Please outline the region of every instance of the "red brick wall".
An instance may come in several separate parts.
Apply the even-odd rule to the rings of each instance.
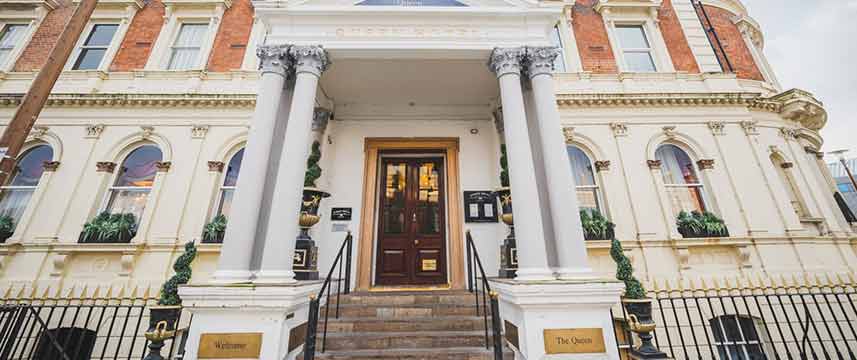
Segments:
[[[705,9],[720,40],[726,54],[733,67],[734,71],[739,78],[764,81],[764,77],[757,66],[737,26],[730,20],[735,16],[726,10],[717,7],[705,5]],[[717,47],[713,35],[709,34],[716,54],[721,61],[725,70],[727,70],[726,63],[723,59],[723,55]]]
[[[572,11],[574,35],[577,43],[583,70],[595,73],[617,73],[618,69],[614,55],[610,44],[608,35],[601,15],[595,11],[593,7],[597,0],[577,0]]]
[[[207,67],[208,71],[219,72],[240,69],[251,31],[253,23],[253,16],[254,10],[249,0],[235,0],[233,4],[224,14],[217,34],[213,44]]]
[[[153,0],[142,9],[137,12],[130,25],[110,68],[111,71],[126,71],[144,68],[154,44],[162,27],[164,20],[163,16],[165,12],[163,3],[157,0]]]
[[[48,13],[34,34],[30,42],[24,49],[21,55],[18,59],[14,67],[14,71],[37,71],[43,66],[59,36],[76,8],[73,6],[65,6],[54,10]]]
[[[669,55],[676,70],[691,73],[699,73],[700,71],[694,55],[688,43],[675,11],[671,4],[671,0],[664,0],[658,15],[659,26],[668,50]]]

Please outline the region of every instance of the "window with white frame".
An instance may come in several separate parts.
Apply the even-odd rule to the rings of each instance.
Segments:
[[[661,161],[661,169],[666,193],[674,214],[678,214],[682,211],[689,212],[695,211],[702,212],[706,210],[703,191],[703,185],[698,175],[696,165],[684,150],[675,145],[669,144],[664,144],[659,147],[655,153],[656,159]]]
[[[228,164],[221,187],[220,186],[219,197],[216,206],[216,211],[214,212],[214,216],[220,215],[229,216],[229,214],[242,162],[244,153],[244,148],[235,153],[232,157]]]
[[[600,192],[599,187],[596,181],[594,167],[590,158],[586,153],[576,146],[567,146],[568,157],[571,164],[573,176],[575,181],[575,188],[580,209],[601,212],[600,205]]]
[[[565,59],[565,51],[564,46],[560,32],[559,24],[555,25],[551,34],[551,44],[559,49],[559,54],[554,61],[554,72],[566,72],[567,69]]]
[[[53,151],[51,147],[47,145],[38,145],[25,151],[19,158],[6,184],[0,188],[0,216],[5,216],[11,218],[14,225],[18,223],[25,209],[37,186],[44,171],[44,163],[53,160]]]
[[[0,67],[4,67],[8,62],[13,60],[11,58],[15,50],[20,44],[28,27],[26,24],[7,24],[2,27],[2,33],[0,33]]]
[[[208,23],[182,23],[170,49],[170,57],[167,69],[172,70],[185,70],[192,69],[198,66],[201,49],[209,28]]]
[[[155,145],[143,145],[131,151],[122,163],[117,172],[116,178],[113,184],[109,189],[105,211],[112,214],[129,213],[134,214],[138,222],[141,217],[145,208],[148,197],[154,183],[157,172],[157,163],[162,161],[162,151]]]
[[[118,24],[94,24],[86,38],[80,46],[76,59],[72,67],[73,70],[94,70],[100,68],[110,45],[119,26]]]
[[[652,45],[643,25],[615,25],[615,32],[621,54],[625,67],[624,71],[635,72],[653,72],[657,71],[654,59]]]
[[[764,360],[768,359],[765,352],[766,344],[770,341],[759,319],[743,315],[723,315],[708,320],[714,339],[713,345],[717,348],[720,359],[731,359]]]

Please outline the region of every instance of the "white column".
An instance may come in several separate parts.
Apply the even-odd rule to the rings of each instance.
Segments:
[[[256,106],[249,131],[242,168],[239,174],[230,217],[225,236],[217,269],[213,276],[214,283],[233,283],[248,282],[252,275],[250,268],[256,230],[259,217],[275,124],[287,74],[291,65],[287,56],[288,46],[284,45],[260,46],[256,51],[260,61],[261,77],[258,92]]]
[[[532,153],[528,133],[527,122],[520,80],[521,64],[523,53],[522,48],[495,48],[491,53],[489,65],[492,71],[497,75],[499,82],[510,176],[510,182],[513,201],[513,212],[517,244],[518,266],[516,280],[546,280],[555,278],[548,265],[539,199]]]
[[[326,51],[320,46],[294,46],[289,49],[289,56],[294,60],[296,77],[289,118],[279,164],[271,205],[271,217],[268,225],[260,271],[256,279],[256,283],[291,283],[296,282],[292,268],[296,237],[299,230],[298,221],[301,205],[304,180],[312,135],[312,128],[315,100],[319,78],[329,63]]]
[[[577,215],[579,211],[577,198],[573,190],[575,185],[560,122],[560,117],[556,104],[552,72],[554,59],[559,55],[559,51],[553,47],[526,48],[528,74],[531,82],[540,139],[546,178],[547,191],[559,267],[558,272],[560,278],[579,278],[583,276],[590,276],[591,270],[588,265],[586,247],[581,222]]]

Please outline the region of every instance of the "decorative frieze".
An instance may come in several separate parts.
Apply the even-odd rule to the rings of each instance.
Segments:
[[[564,138],[566,143],[570,144],[574,142],[574,137],[575,131],[574,127],[563,127],[562,129]]]
[[[225,163],[221,161],[208,161],[208,168],[210,172],[222,172],[225,166]]]
[[[169,161],[162,161],[154,163],[158,172],[167,172],[170,170],[171,166],[171,162]]]
[[[96,164],[96,168],[97,172],[100,172],[113,173],[115,169],[117,164],[114,162],[97,162]]]
[[[539,75],[546,74],[552,76],[554,68],[555,60],[560,54],[560,53],[557,47],[525,47],[525,62],[527,66],[527,72],[530,78]]]
[[[626,136],[627,136],[628,132],[627,124],[622,122],[613,122],[615,123],[610,123],[609,125],[615,137]]]
[[[594,165],[597,172],[606,171],[608,171],[610,167],[611,162],[608,160],[600,160],[594,162]]]
[[[191,137],[196,139],[200,139],[204,138],[209,130],[210,127],[207,125],[192,125],[191,130]]]
[[[92,138],[96,139],[100,137],[105,127],[103,124],[96,124],[92,125],[87,125],[86,128],[86,133],[85,138]]]
[[[255,107],[256,94],[218,94],[214,95],[210,94],[51,94],[46,102],[45,107],[152,107],[156,108],[175,107],[212,108],[221,107]],[[20,105],[21,95],[0,95],[0,107],[16,107]]]
[[[494,48],[490,55],[488,65],[491,71],[498,77],[511,73],[516,74],[520,74],[522,69],[522,62],[524,54],[523,48],[517,47],[512,48]]]
[[[647,160],[647,164],[650,169],[654,170],[658,170],[661,168],[662,162],[661,160]]]
[[[700,170],[706,170],[713,169],[714,167],[715,160],[713,159],[702,159],[698,161],[697,160],[697,165]]]
[[[288,53],[294,63],[295,73],[307,72],[319,76],[327,69],[331,62],[330,61],[327,52],[322,46],[316,45],[308,45],[306,46],[291,46],[288,51]]]
[[[723,122],[711,121],[713,122],[708,122],[708,127],[712,133],[712,134],[716,136],[720,136],[725,135],[725,125]]]
[[[44,162],[43,163],[43,167],[44,171],[49,172],[53,172],[57,170],[61,162],[57,161],[46,161]]]

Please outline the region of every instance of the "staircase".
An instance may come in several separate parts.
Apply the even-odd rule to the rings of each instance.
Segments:
[[[384,359],[493,360],[493,349],[486,347],[486,319],[482,316],[485,310],[480,306],[478,315],[474,295],[465,291],[441,291],[437,292],[392,292],[378,293],[360,292],[340,296],[339,319],[334,316],[336,308],[332,299],[328,318],[326,343],[322,345],[326,308],[320,308],[319,317],[316,359],[324,360],[367,359]],[[512,351],[504,349],[504,359],[514,359]],[[490,340],[490,315],[487,320],[489,325],[488,335]],[[298,359],[303,360],[303,354],[299,354]]]

